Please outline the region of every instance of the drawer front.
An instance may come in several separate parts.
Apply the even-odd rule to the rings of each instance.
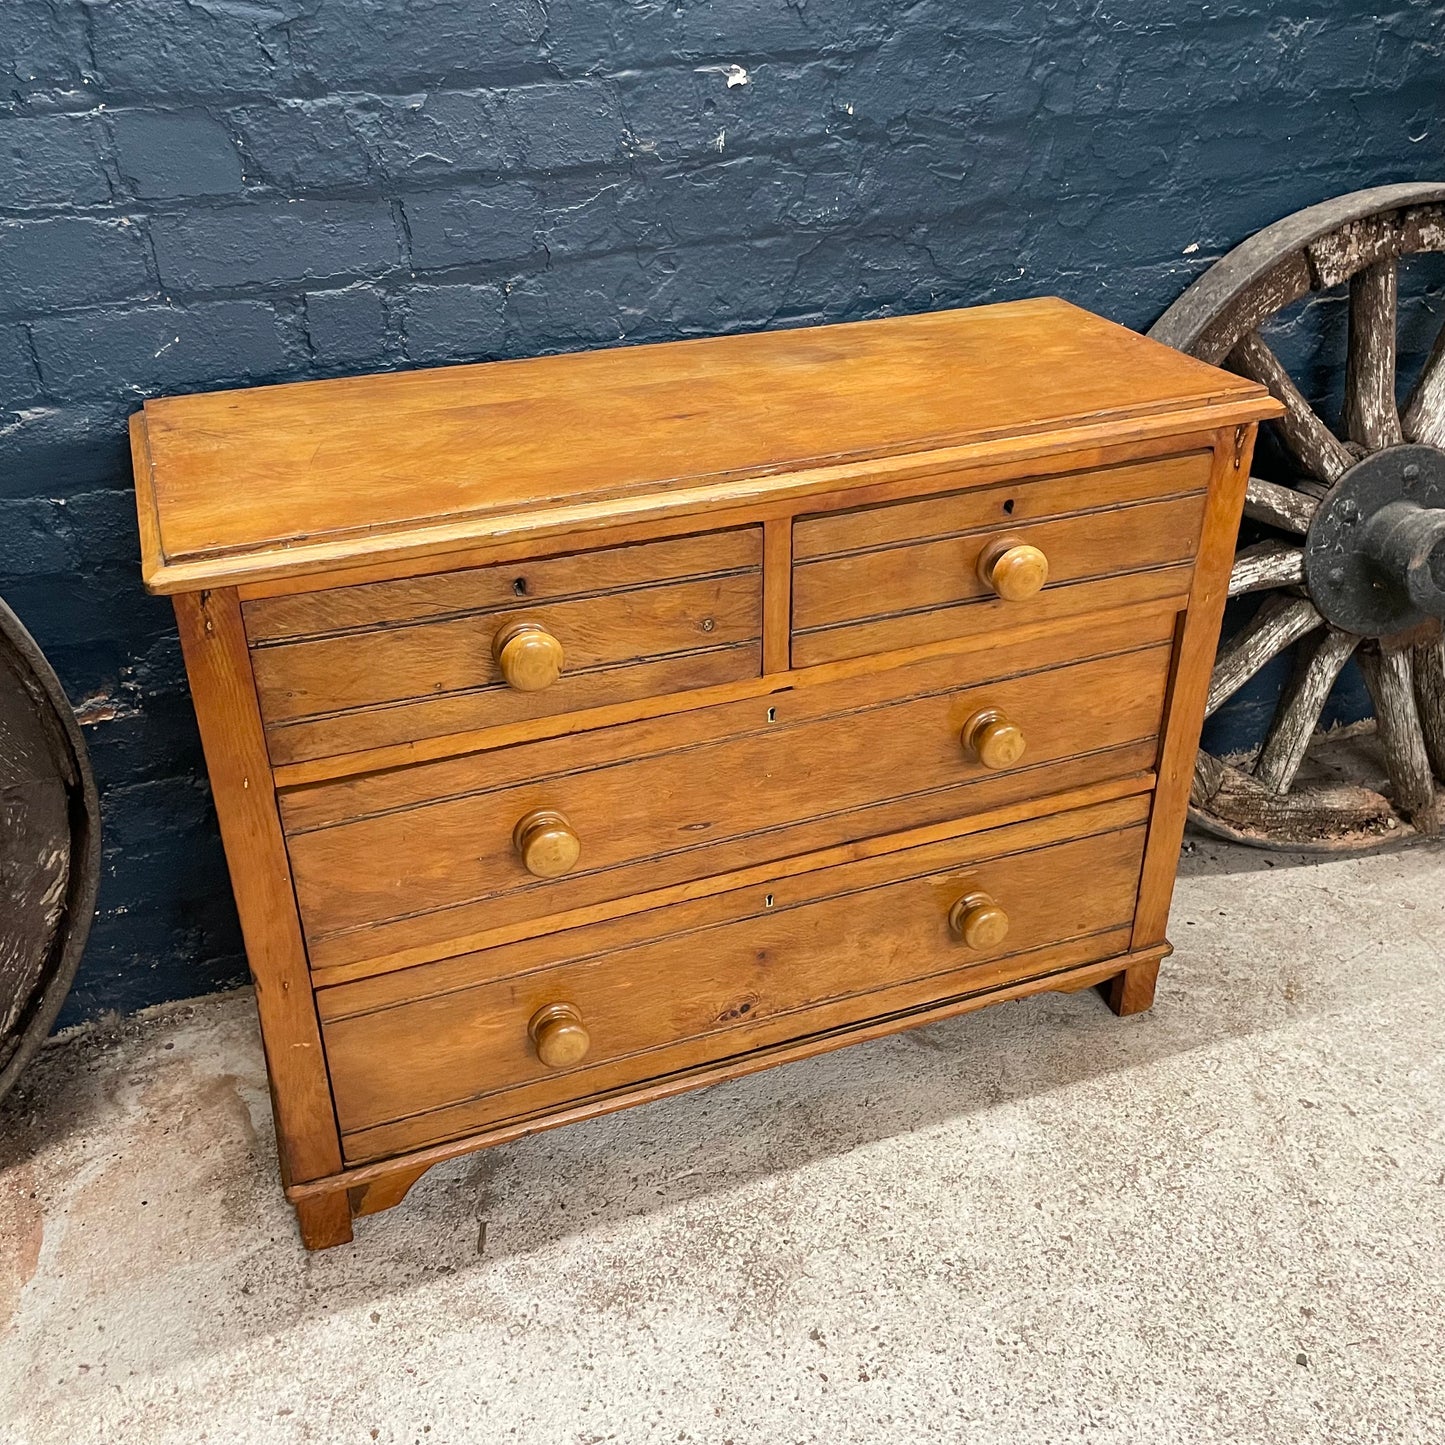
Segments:
[[[318,1000],[336,1105],[348,1159],[358,1161],[405,1150],[726,1057],[1127,951],[1143,849],[1148,800],[1141,795],[1036,822],[874,858],[405,972],[318,991]],[[546,1010],[570,1031],[565,1041],[536,1028]],[[571,1044],[550,1067],[539,1054]],[[979,928],[983,908],[992,929]]]
[[[1122,617],[965,657],[950,655],[645,723],[637,723],[281,794],[297,892],[314,967],[344,965],[420,949],[432,955],[498,940],[498,932],[601,903],[855,840],[941,822],[984,809],[1154,767],[1175,616],[1166,611]],[[520,820],[538,813],[561,815],[581,850],[566,876],[535,878],[523,864],[515,840]],[[988,720],[1022,732],[1023,756],[980,758]],[[1085,650],[1108,654],[1071,662]]]
[[[792,665],[810,665],[1125,603],[1183,593],[1202,522],[1211,459],[1206,453],[1129,466],[800,519],[794,529]],[[1008,546],[1036,547],[1047,558],[1048,581],[1041,592],[1010,602],[995,594],[979,567]]]
[[[759,675],[761,650],[761,528],[754,527],[693,537],[250,602],[243,609],[259,698],[273,763],[279,765],[729,682]],[[550,685],[528,691],[524,684],[546,680],[493,652],[498,636],[515,635],[520,624],[532,627],[526,645],[560,648],[560,673]],[[518,686],[509,684],[503,664],[512,666]]]

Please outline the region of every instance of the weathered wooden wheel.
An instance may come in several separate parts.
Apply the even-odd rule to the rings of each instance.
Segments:
[[[100,873],[99,805],[83,741],[66,696],[40,650],[9,608],[0,602],[0,1097],[4,1096],[48,1034],[70,988],[92,921]]]
[[[1438,832],[1443,811],[1435,780],[1445,780],[1445,405],[1445,328],[1441,329],[1408,397],[1401,403],[1397,385],[1398,260],[1413,253],[1445,251],[1445,183],[1390,186],[1356,192],[1294,214],[1261,231],[1221,259],[1186,291],[1149,333],[1154,339],[1262,382],[1287,410],[1273,426],[1284,468],[1279,478],[1251,477],[1245,509],[1251,539],[1237,552],[1229,594],[1265,593],[1254,616],[1221,644],[1207,700],[1211,715],[1284,650],[1295,647],[1295,665],[1258,747],[1243,757],[1199,756],[1190,814],[1210,832],[1259,845],[1336,851],[1369,847],[1404,834]],[[1348,285],[1348,336],[1342,416],[1337,430],[1326,423],[1265,338],[1277,316],[1309,295]],[[1352,656],[1357,659],[1373,704],[1375,753],[1382,765],[1379,782],[1339,761],[1318,725],[1334,683]]]

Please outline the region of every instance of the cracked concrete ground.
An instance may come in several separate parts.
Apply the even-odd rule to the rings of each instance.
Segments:
[[[311,1257],[301,1252],[275,1179],[267,1097],[249,995],[173,1007],[53,1046],[0,1112],[0,1440],[17,1445],[83,1442],[781,1441],[1214,1442],[1432,1442],[1445,1440],[1445,860],[1437,847],[1313,864],[1197,842],[1186,858],[1155,1012],[1116,1021],[1094,994],[1041,996],[498,1149],[432,1171],[399,1210],[358,1222],[356,1244]]]

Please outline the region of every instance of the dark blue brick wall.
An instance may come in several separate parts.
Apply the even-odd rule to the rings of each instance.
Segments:
[[[101,912],[66,1021],[211,989],[244,976],[237,934],[168,605],[138,587],[125,417],[148,394],[906,311],[1055,292],[1142,329],[1219,253],[1276,216],[1352,187],[1441,174],[1442,9],[1412,0],[1371,15],[1345,0],[1054,3],[826,0],[3,0],[0,36],[0,588],[50,653],[86,723],[108,825]]]

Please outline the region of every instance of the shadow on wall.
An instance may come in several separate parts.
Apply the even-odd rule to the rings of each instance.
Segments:
[[[51,656],[86,724],[108,823],[101,913],[65,1022],[210,990],[242,979],[240,947],[168,606],[139,589],[124,420],[147,395],[893,313],[1056,292],[1141,330],[1217,255],[1277,216],[1348,189],[1418,176],[1424,141],[1437,142],[1440,39],[1428,5],[1377,18],[1342,0],[1181,12],[1134,0],[1095,10],[927,0],[902,12],[877,0],[820,5],[691,0],[663,11],[516,0],[381,0],[263,7],[5,0],[0,30],[0,590]]]

